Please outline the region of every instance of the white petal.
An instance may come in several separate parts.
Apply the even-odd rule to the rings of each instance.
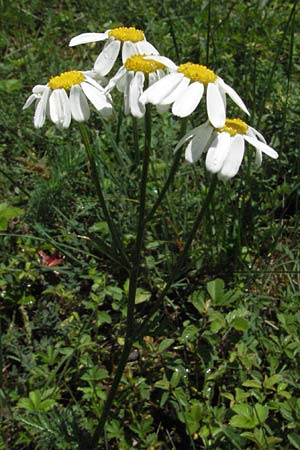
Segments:
[[[218,174],[218,178],[223,180],[227,180],[235,176],[239,169],[243,159],[244,154],[245,144],[243,137],[238,134],[230,139],[230,144],[229,151],[227,156],[219,173]]]
[[[208,83],[207,90],[206,98],[207,108],[208,117],[210,121],[215,128],[220,128],[224,126],[226,118],[226,112],[223,97],[217,84],[215,83]]]
[[[110,114],[112,111],[112,107],[111,105],[108,101],[106,95],[102,93],[96,88],[90,84],[82,81],[81,86],[84,93],[96,109],[102,113],[100,114],[106,115]]]
[[[262,151],[256,148],[256,152],[255,163],[257,167],[260,167],[262,163]]]
[[[100,41],[104,40],[108,38],[108,34],[106,33],[83,33],[71,39],[69,46],[76,46],[76,45],[88,43]]]
[[[128,58],[134,55],[138,54],[136,44],[130,41],[126,41],[123,43],[122,52],[122,60],[123,64],[125,63]]]
[[[148,86],[150,86],[160,79],[158,78],[158,74],[155,72],[151,72],[150,74],[149,72],[148,79]]]
[[[90,77],[86,75],[85,76],[85,81],[92,85],[96,88],[102,93],[105,93],[105,88],[100,85],[97,81]]]
[[[43,94],[43,93],[47,87],[47,85],[37,85],[33,87],[32,92],[33,93],[39,95]]]
[[[169,95],[164,98],[161,102],[162,105],[168,105],[172,103],[178,98],[179,98],[186,89],[190,83],[190,79],[186,78],[188,77],[183,77],[180,82],[177,86]]]
[[[278,157],[278,153],[272,148],[266,144],[260,141],[259,140],[246,135],[243,135],[244,139],[256,148],[258,149],[269,156],[270,157],[274,159],[277,159]]]
[[[64,89],[55,89],[51,94],[49,100],[50,113],[50,117],[53,123],[60,128],[66,128],[70,125],[71,117],[71,112],[70,108],[69,99]]]
[[[136,45],[138,51],[137,53],[141,55],[159,55],[159,53],[155,47],[147,41],[145,40],[143,41],[137,42]]]
[[[189,140],[194,137],[197,133],[199,129],[201,129],[203,125],[209,124],[209,122],[208,121],[203,124],[191,130],[182,137],[177,144],[175,148],[174,153],[181,147]]]
[[[155,105],[159,104],[166,97],[175,89],[185,75],[176,72],[167,75],[155,83],[145,90],[140,99],[141,103],[151,103]]]
[[[145,105],[139,102],[139,98],[143,91],[143,89],[145,77],[143,72],[137,72],[134,77],[130,84],[129,89],[129,101],[131,114],[135,117],[136,117],[140,118],[144,116],[145,112]]]
[[[266,144],[266,141],[263,135],[254,128],[249,126],[249,135],[255,138],[256,137],[264,143]],[[251,135],[250,133],[251,131]]]
[[[22,109],[24,110],[25,109],[29,107],[33,102],[39,98],[36,94],[31,94],[27,100],[26,101]]]
[[[173,71],[177,70],[178,66],[171,60],[168,58],[164,56],[158,56],[155,55],[151,56],[146,56],[145,59],[151,59],[160,63],[164,64],[165,66]]]
[[[34,124],[35,128],[41,128],[43,125],[45,121],[47,108],[48,100],[49,95],[51,91],[49,87],[46,86],[46,88],[43,93],[41,98],[36,105],[35,113],[34,118]]]
[[[250,115],[250,114],[244,102],[243,101],[233,88],[226,84],[222,79],[218,77],[217,82],[222,88],[230,97],[246,114]]]
[[[173,105],[172,109],[172,113],[177,116],[182,117],[186,117],[194,111],[198,105],[203,95],[204,89],[203,83],[195,82],[190,85],[182,92],[178,96]]]
[[[207,153],[206,162],[206,167],[210,172],[215,173],[219,172],[229,151],[230,141],[231,138],[228,132],[218,133],[218,134],[212,143]]]
[[[113,66],[117,59],[121,44],[119,40],[109,39],[106,43],[102,51],[97,58],[94,65],[94,70],[102,76],[107,75]]]
[[[206,149],[208,143],[211,137],[213,130],[213,128],[208,121],[198,127],[196,132],[194,136],[187,146],[185,153],[185,158],[188,162],[193,163],[199,160],[202,154]]]
[[[130,86],[131,82],[134,76],[134,72],[132,71],[127,71],[125,76],[125,80],[124,99],[124,114],[126,115],[130,114],[130,92],[129,94]]]
[[[117,84],[118,88],[120,86],[122,86],[122,84],[121,80],[125,78],[126,70],[124,66],[121,66],[119,70],[117,72],[110,80],[105,89],[105,92],[110,92]],[[123,92],[122,88],[120,88],[120,91]]]
[[[79,85],[75,85],[71,87],[70,96],[70,104],[72,117],[77,121],[80,122],[87,121],[89,118],[90,114],[90,110],[85,96],[82,91],[81,87]]]

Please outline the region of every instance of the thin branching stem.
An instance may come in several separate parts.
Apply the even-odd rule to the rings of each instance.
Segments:
[[[145,138],[142,173],[141,179],[138,216],[136,238],[129,281],[128,304],[127,309],[126,330],[125,343],[123,349],[108,396],[104,404],[101,416],[98,424],[93,435],[90,448],[96,448],[99,439],[103,433],[105,424],[115,397],[124,370],[134,341],[135,322],[134,318],[135,310],[135,302],[137,285],[140,268],[141,257],[142,251],[144,234],[146,199],[146,192],[151,145],[151,118],[150,105],[147,104],[145,116]]]

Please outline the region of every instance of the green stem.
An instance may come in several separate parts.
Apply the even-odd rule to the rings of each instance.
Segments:
[[[112,238],[113,243],[115,248],[120,254],[124,265],[127,269],[129,265],[128,258],[126,254],[122,243],[119,237],[119,233],[116,228],[110,213],[107,207],[101,185],[96,164],[91,145],[89,139],[87,130],[84,124],[80,123],[78,124],[87,155],[90,165],[92,177],[95,185],[100,204],[106,221],[110,230]]]
[[[160,205],[169,187],[173,181],[174,178],[177,171],[182,153],[183,147],[181,147],[181,148],[177,150],[174,156],[173,162],[167,179],[156,201],[148,214],[145,219],[145,222],[147,222],[151,220],[151,219],[154,215],[157,209]],[[185,135],[186,132],[187,120],[183,120],[182,123],[181,131],[181,135]]]
[[[145,334],[146,330],[151,327],[151,320],[160,307],[167,293],[178,276],[183,266],[187,259],[190,248],[197,231],[207,211],[209,205],[213,197],[216,188],[217,182],[217,177],[213,176],[209,189],[203,204],[193,224],[192,228],[185,244],[184,249],[179,258],[171,273],[170,277],[161,293],[159,295],[149,313],[144,321],[137,330],[135,335],[135,339],[137,339]]]
[[[144,234],[144,223],[146,199],[146,192],[150,154],[151,144],[151,120],[150,105],[147,105],[145,116],[145,138],[142,173],[140,189],[139,208],[135,246],[130,274],[127,313],[125,342],[112,384],[103,408],[99,422],[92,437],[90,448],[96,448],[99,438],[103,433],[105,424],[118,389],[119,384],[129,356],[134,340],[135,320],[134,322],[135,303],[137,284],[140,268],[141,257]]]

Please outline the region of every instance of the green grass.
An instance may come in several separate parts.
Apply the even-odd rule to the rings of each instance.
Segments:
[[[115,2],[68,1],[46,4],[38,0],[18,4],[1,2],[0,120],[1,124],[0,162],[0,191],[2,195],[0,212],[1,246],[0,279],[1,301],[0,309],[1,329],[0,364],[1,449],[83,449],[95,429],[124,344],[129,274],[112,250],[109,231],[100,209],[76,123],[62,133],[49,120],[40,131],[33,128],[33,110],[21,110],[34,85],[47,83],[49,77],[67,69],[90,69],[102,44],[68,47],[69,38],[86,31],[102,31],[118,25],[143,28],[149,41],[177,63],[191,60],[211,67],[241,95],[251,112],[250,124],[258,128],[280,155],[277,162],[266,157],[258,170],[250,146],[238,176],[226,184],[219,181],[213,202],[194,242],[188,258],[146,336],[135,343],[124,372],[99,449],[266,449],[300,449],[299,300],[299,153],[300,145],[299,8],[296,2],[283,1],[211,2],[195,0]],[[147,228],[138,287],[137,319],[142,320],[163,288],[207,192],[210,178],[205,170],[204,157],[195,167],[182,161],[167,196]],[[93,111],[89,124],[100,179],[110,211],[121,232],[128,255],[133,255],[144,130],[142,122],[122,115],[122,98],[113,91],[116,113],[105,121]],[[170,114],[153,114],[152,149],[147,190],[147,203],[149,212],[168,174],[174,157],[173,151],[182,134],[181,121]],[[41,265],[37,251],[65,258],[62,264],[52,268]],[[203,105],[188,120],[187,131],[206,119]],[[228,101],[231,116],[239,111]]]

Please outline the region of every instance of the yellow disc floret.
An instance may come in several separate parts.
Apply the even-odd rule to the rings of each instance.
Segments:
[[[236,135],[237,134],[247,134],[249,127],[245,122],[238,118],[233,118],[235,119],[226,119],[225,124],[222,128],[218,128],[217,131],[220,132],[225,132],[229,133],[232,137]]]
[[[72,70],[73,71],[64,72],[57,76],[53,77],[52,76],[48,82],[48,88],[49,86],[52,90],[59,89],[64,89],[68,90],[69,89],[74,85],[79,84],[83,81],[84,81],[84,75],[83,73],[78,71]]]
[[[203,84],[213,83],[217,80],[217,75],[211,70],[206,67],[207,66],[191,63],[192,62],[188,62],[184,64],[182,64],[178,67],[177,72],[182,73],[193,81],[197,81]]]
[[[116,28],[109,31],[108,35],[110,36],[108,37],[113,37],[117,40],[124,42],[125,41],[137,42],[142,41],[145,39],[143,31],[140,30],[133,27],[119,27],[121,28]]]
[[[165,67],[163,64],[150,59],[144,59],[144,55],[136,55],[129,57],[126,61],[124,65],[127,70],[137,72],[139,71],[145,73],[143,74],[148,74],[154,72],[159,69],[164,69]]]

